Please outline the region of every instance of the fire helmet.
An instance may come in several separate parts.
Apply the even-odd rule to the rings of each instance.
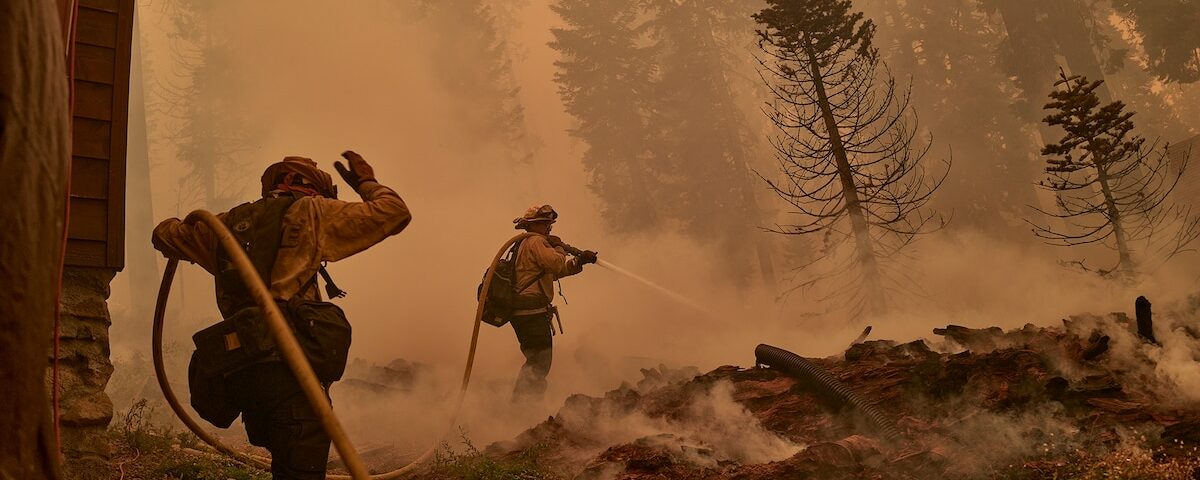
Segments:
[[[522,216],[513,220],[515,229],[522,229],[527,227],[529,223],[540,222],[545,222],[554,223],[559,215],[552,206],[548,205],[535,206],[535,205],[526,210]]]

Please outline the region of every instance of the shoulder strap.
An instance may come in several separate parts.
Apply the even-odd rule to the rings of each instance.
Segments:
[[[538,283],[544,275],[544,273],[540,273],[530,281],[524,285],[516,289],[515,293],[519,294],[533,285]]]
[[[521,239],[513,243],[505,257],[507,257],[515,262],[519,254],[520,248],[525,239]]]
[[[327,269],[322,265],[318,271],[326,285],[326,292],[329,299],[346,297],[347,292],[337,287]]]
[[[289,196],[274,198],[265,198],[252,203],[247,203],[234,208],[225,215],[223,221],[248,255],[259,277],[269,285],[282,237],[282,221],[286,213],[296,199]],[[219,250],[215,279],[218,306],[223,316],[228,316],[245,307],[253,304],[253,300],[228,256],[223,250]]]
[[[336,285],[325,267],[322,265],[297,292],[295,296],[301,296],[316,285],[318,274],[325,282],[326,297],[330,299],[346,297],[347,293]]]

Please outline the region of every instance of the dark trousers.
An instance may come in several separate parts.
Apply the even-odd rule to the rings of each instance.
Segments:
[[[552,362],[553,333],[550,313],[513,317],[510,321],[526,360],[519,373],[513,393],[513,401],[528,400],[540,400],[543,396],[547,386],[546,378],[550,370]]]
[[[270,451],[272,458],[271,471],[273,480],[324,480],[331,441],[292,373],[283,362],[271,362],[253,366],[238,372],[231,377],[235,390],[234,395],[242,411],[242,417],[251,444],[265,448]]]

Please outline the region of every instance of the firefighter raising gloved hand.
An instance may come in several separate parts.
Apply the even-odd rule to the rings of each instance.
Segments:
[[[597,262],[597,252],[582,251],[564,243],[560,238],[549,235],[559,214],[549,205],[530,207],[521,217],[514,220],[515,227],[535,234],[521,241],[516,250],[513,280],[516,294],[510,321],[526,360],[520,371],[513,393],[514,401],[542,399],[547,385],[546,378],[551,367],[554,327],[551,321],[557,314],[557,308],[553,304],[553,282],[561,278],[580,273],[584,265]]]
[[[403,230],[412,218],[406,203],[391,189],[377,182],[372,168],[359,154],[348,150],[342,154],[350,166],[334,163],[339,174],[362,198],[361,203],[338,200],[332,177],[309,158],[287,157],[267,168],[262,177],[262,199],[241,205],[217,216],[238,239],[284,314],[325,390],[344,372],[350,341],[350,326],[340,308],[321,299],[316,276],[323,276],[328,297],[343,296],[322,266],[360,252]],[[224,320],[193,336],[197,348],[189,365],[189,387],[192,405],[203,418],[221,428],[228,428],[240,413],[251,444],[267,448],[272,456],[272,479],[323,480],[331,441],[295,378],[275,347],[262,314],[212,231],[203,224],[189,224],[174,218],[161,222],[153,232],[152,245],[167,257],[196,263],[215,276],[217,303]]]

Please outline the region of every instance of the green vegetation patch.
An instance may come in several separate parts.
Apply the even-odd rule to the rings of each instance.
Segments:
[[[544,449],[544,445],[536,445],[523,451],[515,457],[503,459],[492,458],[479,451],[464,433],[462,437],[463,451],[456,451],[447,443],[443,443],[441,448],[436,452],[431,468],[431,473],[439,478],[452,478],[468,480],[556,480],[565,478],[552,471],[549,467],[539,464],[538,460]]]

